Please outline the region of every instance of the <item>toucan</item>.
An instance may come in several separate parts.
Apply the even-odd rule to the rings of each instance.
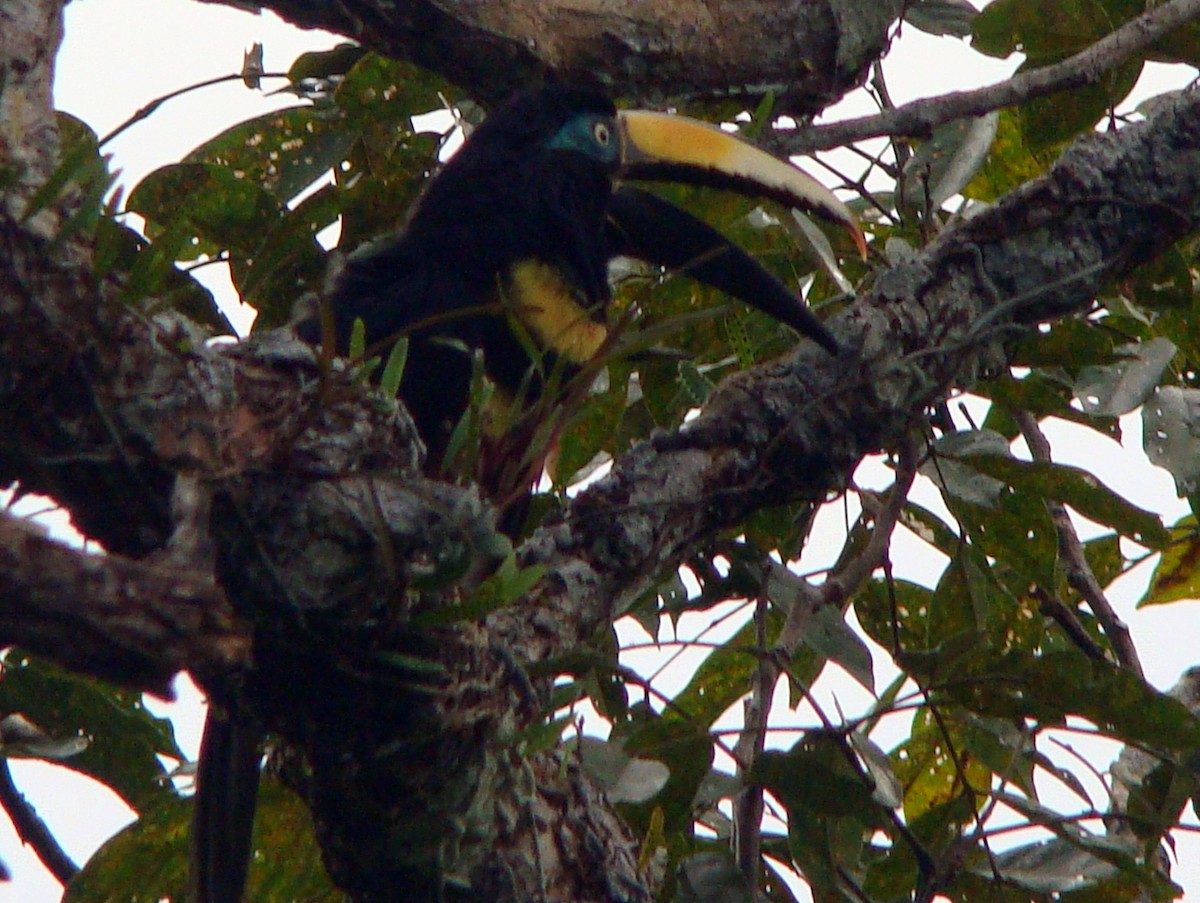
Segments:
[[[398,235],[352,253],[321,304],[322,312],[299,323],[300,337],[344,354],[357,321],[361,321],[368,353],[384,350],[403,337],[409,344],[399,393],[427,447],[429,464],[437,468],[454,428],[469,405],[477,357],[498,394],[527,403],[614,349],[614,334],[607,316],[610,299],[609,261],[623,254],[686,273],[773,316],[833,353],[839,343],[794,293],[709,225],[655,195],[625,184],[627,180],[665,180],[717,187],[806,209],[846,229],[861,254],[866,253],[865,239],[849,210],[833,193],[799,169],[710,124],[664,113],[618,109],[600,93],[565,87],[546,87],[517,95],[486,118],[432,180]],[[237,721],[209,715],[199,764],[190,883],[191,903],[240,903],[248,867],[259,753]]]
[[[607,309],[611,296],[607,264],[621,254],[685,272],[772,315],[834,352],[835,339],[795,294],[710,226],[650,193],[624,186],[628,179],[673,180],[721,187],[802,207],[845,227],[861,250],[864,237],[844,203],[804,172],[707,123],[657,112],[617,110],[607,96],[557,86],[520,94],[486,118],[427,188],[400,235],[352,255],[324,302],[331,317],[308,319],[299,330],[310,342],[331,341],[344,353],[356,319],[362,320],[367,346],[379,350],[403,336],[410,342],[400,393],[428,449],[430,463],[437,465],[450,433],[467,406],[472,374],[471,352],[481,351],[484,369],[499,392],[528,399],[539,393],[547,373],[577,370],[611,348]]]

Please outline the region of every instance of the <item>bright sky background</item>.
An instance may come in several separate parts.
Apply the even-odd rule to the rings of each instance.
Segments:
[[[340,39],[320,32],[298,30],[269,14],[261,16],[188,0],[75,0],[67,6],[66,39],[58,61],[57,104],[105,134],[151,100],[177,88],[240,70],[243,51],[256,41],[264,42],[266,70],[285,70],[300,52],[330,47]],[[233,82],[170,101],[145,122],[134,126],[108,146],[128,188],[154,169],[174,160],[232,123],[296,102],[288,94],[270,98]],[[81,864],[106,837],[130,819],[129,811],[104,789],[50,765],[16,762],[13,769],[17,781],[74,859]],[[992,83],[1011,73],[1017,62],[984,59],[954,39],[934,39],[908,28],[885,64],[892,96],[899,101]],[[1056,459],[1090,468],[1109,485],[1118,486],[1133,502],[1168,514],[1168,523],[1185,512],[1166,473],[1150,467],[1141,453],[1140,420],[1124,417],[1125,448],[1078,427],[1052,432]],[[1150,575],[1144,566],[1111,594],[1130,626],[1152,682],[1161,688],[1172,686],[1184,669],[1200,661],[1193,639],[1200,635],[1200,606],[1189,602],[1137,612],[1131,608]],[[0,903],[54,903],[62,891],[31,854],[22,849],[7,820],[0,816],[0,857],[14,873],[15,882],[0,885]],[[839,547],[844,511],[835,504],[823,511],[814,536],[829,538],[806,551],[804,565],[815,568],[828,564]],[[929,548],[899,534],[893,553],[898,575],[928,580],[941,566],[929,560]],[[183,683],[175,728],[184,751],[195,756],[201,723],[198,696]],[[1175,879],[1200,895],[1200,839],[1180,835]],[[1183,84],[1188,75],[1155,66],[1138,90],[1141,97]],[[829,690],[846,711],[860,710],[869,697],[846,679]],[[873,111],[861,92],[827,114],[829,120]],[[860,485],[882,487],[891,481],[885,469],[870,462],[858,475]],[[216,266],[204,269],[220,297],[232,298],[226,279],[223,286]],[[885,655],[876,650],[877,685],[884,686],[891,669]],[[913,497],[934,509],[942,506],[928,486]],[[743,622],[739,619],[708,639],[721,639]],[[1102,770],[1112,758],[1111,750],[1094,760]],[[642,664],[642,653],[627,656],[628,664]],[[775,743],[789,745],[795,737],[778,736]],[[236,322],[248,322],[248,316],[230,312]]]

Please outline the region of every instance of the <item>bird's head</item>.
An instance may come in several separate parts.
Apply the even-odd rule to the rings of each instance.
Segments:
[[[513,161],[547,153],[571,155],[576,162],[597,163],[610,177],[637,180],[659,180],[711,186],[807,210],[848,230],[860,250],[866,252],[862,233],[848,208],[828,189],[795,166],[764,151],[715,126],[683,116],[643,110],[617,110],[607,96],[574,88],[550,87],[519,94],[485,120],[469,141],[482,158],[496,160],[495,150],[502,145]]]
[[[621,163],[622,144],[614,115],[601,112],[585,112],[575,115],[559,128],[545,145],[550,150],[583,154],[593,159],[615,172]]]

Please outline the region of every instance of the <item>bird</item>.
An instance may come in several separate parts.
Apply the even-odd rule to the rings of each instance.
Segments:
[[[834,354],[840,349],[837,340],[796,294],[712,226],[628,181],[672,181],[720,188],[805,209],[845,229],[862,256],[866,239],[849,209],[828,189],[796,167],[704,122],[662,112],[618,109],[606,94],[570,86],[547,86],[521,92],[486,117],[428,185],[398,234],[352,252],[321,303],[321,313],[300,321],[296,331],[305,340],[344,355],[360,320],[368,356],[406,338],[409,347],[398,392],[427,449],[427,469],[439,472],[459,420],[469,408],[479,360],[498,397],[513,406],[530,405],[595,366],[620,339],[609,320],[609,262],[617,256],[631,256],[671,270],[679,270],[775,317]],[[198,769],[189,884],[191,903],[241,903],[250,853],[255,790],[260,762],[255,730],[233,713],[211,714],[206,727]]]
[[[605,95],[571,87],[549,87],[520,93],[484,120],[426,189],[401,234],[351,255],[325,302],[334,335],[325,335],[320,316],[301,323],[299,334],[310,342],[330,341],[345,353],[355,320],[362,320],[367,348],[378,349],[403,337],[410,342],[400,393],[436,468],[469,398],[473,371],[470,352],[481,351],[485,373],[503,397],[538,398],[549,374],[570,375],[610,347],[608,263],[620,254],[688,273],[768,313],[834,352],[838,343],[796,295],[713,228],[655,195],[624,185],[627,179],[670,180],[726,188],[806,208],[846,228],[859,248],[865,248],[862,233],[848,209],[832,192],[796,168],[711,125],[683,117],[648,111],[619,111]]]

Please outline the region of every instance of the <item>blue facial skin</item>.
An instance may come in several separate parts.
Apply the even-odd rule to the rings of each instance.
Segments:
[[[562,127],[546,145],[550,149],[580,152],[596,159],[609,166],[616,166],[619,161],[619,143],[615,125],[609,117],[593,114],[587,114],[573,118]]]

